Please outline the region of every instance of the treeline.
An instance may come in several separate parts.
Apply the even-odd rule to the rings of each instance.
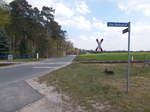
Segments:
[[[62,27],[55,20],[54,13],[55,15],[55,11],[53,8],[49,7],[43,6],[42,10],[40,10],[36,7],[34,8],[25,0],[14,0],[8,5],[4,3],[1,2],[0,11],[0,53],[7,53],[12,54],[16,56],[25,56],[23,55],[32,56],[34,57],[38,52],[40,55],[40,57],[46,57],[63,56],[67,54],[75,54],[80,53],[83,51],[74,47],[72,42],[66,40],[67,31],[63,30]]]

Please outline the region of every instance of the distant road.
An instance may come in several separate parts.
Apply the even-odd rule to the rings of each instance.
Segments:
[[[75,56],[66,56],[68,57],[56,58],[48,59],[40,62],[36,62],[25,64],[23,64],[15,66],[10,67],[0,68],[0,85],[7,83],[10,83],[14,81],[22,80],[37,76],[45,74],[57,68],[65,65],[69,63],[73,60]]]

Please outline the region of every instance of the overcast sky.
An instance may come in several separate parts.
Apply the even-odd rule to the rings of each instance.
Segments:
[[[55,16],[55,20],[62,26],[64,30],[67,30],[68,34],[67,38],[73,42],[75,47],[86,49],[92,49],[94,50],[97,46],[96,39],[98,38],[99,39],[103,38],[104,40],[102,46],[104,50],[127,50],[127,34],[122,35],[122,30],[125,28],[117,28],[107,27],[107,22],[131,22],[131,50],[150,50],[150,0],[27,0],[33,7],[37,6],[40,10],[42,6],[47,6],[52,7],[56,9]],[[10,1],[12,0],[8,0],[6,1]]]

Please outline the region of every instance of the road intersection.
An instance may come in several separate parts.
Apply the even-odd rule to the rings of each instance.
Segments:
[[[28,104],[33,103],[33,102],[38,100],[43,97],[42,96],[42,95],[28,85],[25,80],[31,78],[40,76],[55,70],[65,66],[71,63],[75,56],[68,56],[66,57],[49,59],[43,60],[45,61],[31,63],[18,65],[17,66],[7,67],[0,69],[0,112],[15,112],[19,109],[23,107]]]

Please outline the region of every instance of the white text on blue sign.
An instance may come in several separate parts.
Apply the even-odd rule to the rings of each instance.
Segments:
[[[109,27],[128,27],[130,25],[128,23],[124,23],[112,22],[108,22],[107,25]]]

